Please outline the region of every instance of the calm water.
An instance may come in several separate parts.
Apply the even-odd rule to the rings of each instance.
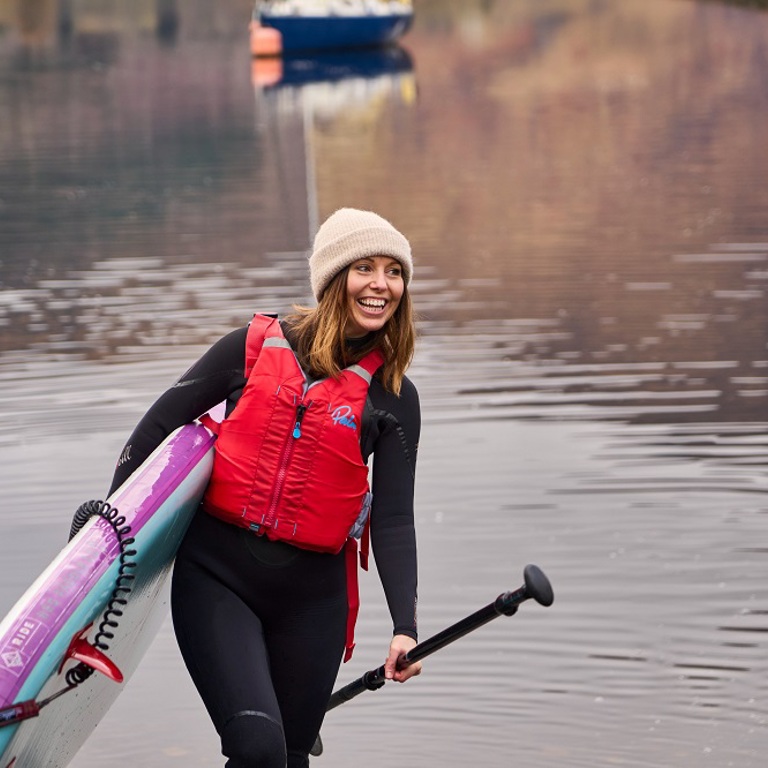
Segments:
[[[718,2],[679,0],[418,1],[416,25],[395,52],[288,62],[281,69],[250,60],[246,31],[250,2],[0,2],[0,587],[2,615],[66,541],[71,515],[81,501],[103,496],[123,440],[147,406],[209,343],[259,310],[283,312],[308,296],[305,254],[318,221],[343,204],[371,208],[391,218],[412,239],[417,267],[413,288],[423,331],[411,375],[421,390],[424,418],[418,485],[421,630],[425,638],[521,584],[523,565],[537,562],[552,580],[557,600],[549,610],[529,603],[430,658],[420,680],[362,696],[330,714],[323,729],[326,753],[315,765],[382,767],[397,764],[539,768],[543,766],[763,766],[768,748],[768,301],[768,152],[768,13]],[[166,623],[136,676],[72,765],[220,766],[216,740],[177,655],[170,623]],[[376,573],[365,576],[357,655],[339,674],[341,684],[380,664],[390,630]]]

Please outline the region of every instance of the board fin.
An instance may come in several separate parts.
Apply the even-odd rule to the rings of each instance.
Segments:
[[[67,660],[73,659],[83,663],[117,683],[122,683],[125,677],[115,663],[104,654],[101,650],[90,643],[85,637],[92,626],[90,624],[74,635],[66,652],[59,668],[60,674]]]

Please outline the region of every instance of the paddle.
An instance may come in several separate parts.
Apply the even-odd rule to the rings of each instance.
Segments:
[[[516,613],[519,605],[526,600],[531,599],[546,607],[550,606],[554,599],[552,587],[546,575],[535,565],[527,565],[524,570],[524,584],[516,590],[501,594],[491,603],[419,644],[401,656],[397,666],[401,669],[419,661],[501,615],[511,616]],[[329,711],[352,699],[367,690],[377,690],[386,683],[384,664],[378,668],[367,672],[358,679],[331,694],[326,710]],[[314,756],[322,755],[323,747],[319,734],[310,753]]]

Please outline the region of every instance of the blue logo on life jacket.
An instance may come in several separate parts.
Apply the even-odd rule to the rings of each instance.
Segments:
[[[334,423],[334,424],[344,426],[357,431],[357,425],[355,420],[355,416],[352,412],[352,408],[347,405],[339,406],[332,412],[331,417]]]

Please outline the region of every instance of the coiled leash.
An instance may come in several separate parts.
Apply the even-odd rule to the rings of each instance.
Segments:
[[[76,659],[79,663],[65,674],[66,687],[40,701],[32,699],[17,703],[0,710],[0,727],[14,724],[39,715],[42,708],[61,696],[73,690],[92,676],[96,670],[118,683],[124,680],[120,670],[105,654],[117,628],[135,576],[131,571],[138,565],[132,558],[137,554],[137,550],[129,548],[136,542],[130,535],[131,529],[117,509],[106,502],[91,500],[80,505],[73,517],[69,535],[70,542],[92,516],[98,516],[107,522],[114,532],[119,546],[119,566],[115,584],[93,641],[89,642],[85,637],[93,625],[88,625],[73,637],[59,668],[59,673],[68,659]]]

